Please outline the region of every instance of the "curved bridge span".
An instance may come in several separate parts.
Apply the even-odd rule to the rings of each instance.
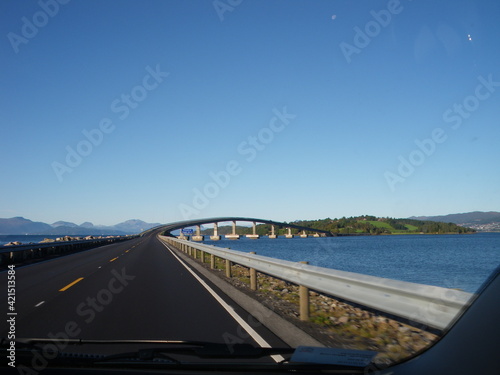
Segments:
[[[333,236],[331,232],[302,226],[289,223],[286,223],[263,219],[243,217],[217,217],[213,218],[209,218],[188,220],[170,223],[154,228],[156,230],[160,229],[171,235],[172,231],[180,229],[182,238],[182,229],[194,226],[196,227],[196,234],[190,239],[197,241],[203,240],[200,231],[200,226],[204,224],[214,224],[214,232],[210,239],[214,240],[218,240],[220,237],[217,232],[219,223],[226,222],[232,222],[233,226],[233,233],[225,237],[229,239],[237,239],[241,236],[236,233],[236,222],[249,222],[253,223],[253,234],[247,235],[248,238],[259,238],[255,231],[256,223],[261,223],[271,225],[271,234],[269,234],[269,238],[276,238],[275,227],[283,228],[287,228],[289,233],[284,236],[288,238],[294,237],[291,233],[291,229],[297,229],[302,231],[302,237],[307,236],[306,232],[313,232],[315,236],[329,237]]]

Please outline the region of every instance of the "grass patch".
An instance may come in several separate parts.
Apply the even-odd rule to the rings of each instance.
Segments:
[[[244,283],[249,284],[250,284],[250,279],[249,277],[241,276],[243,277],[239,276],[241,277],[237,277],[238,280]]]
[[[386,222],[380,221],[368,221],[368,223],[369,223],[375,227],[380,228],[387,229],[390,231],[395,231],[395,229],[390,225]]]
[[[378,228],[385,229],[389,231],[393,234],[407,234],[411,232],[414,232],[418,231],[418,227],[410,224],[404,224],[407,229],[407,230],[396,229],[388,223],[384,221],[366,221],[375,227]]]
[[[406,228],[410,231],[417,231],[418,229],[418,227],[410,224],[405,224]]]

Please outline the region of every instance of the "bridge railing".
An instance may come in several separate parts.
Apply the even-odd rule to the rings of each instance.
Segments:
[[[197,258],[200,251],[204,260],[204,253],[212,254],[212,267],[214,267],[214,257],[226,260],[226,276],[231,276],[231,262],[249,268],[251,289],[257,289],[256,271],[295,284],[299,286],[301,320],[307,320],[309,309],[309,290],[311,290],[352,302],[406,320],[409,324],[416,325],[423,329],[444,330],[450,325],[472,298],[473,294],[457,290],[378,277],[314,266],[301,262],[294,262],[272,258],[251,253],[247,253],[179,239],[173,237],[159,236],[161,241],[174,246],[179,250]]]
[[[21,263],[31,259],[42,258],[53,255],[62,254],[68,252],[84,250],[131,239],[137,237],[137,235],[131,236],[124,236],[105,238],[99,238],[84,240],[62,241],[58,241],[43,243],[26,244],[6,246],[0,246],[0,265],[17,263]]]

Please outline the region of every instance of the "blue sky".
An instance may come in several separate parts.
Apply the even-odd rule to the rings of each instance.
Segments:
[[[500,177],[498,169],[500,132],[500,25],[496,18],[500,11],[497,1],[404,1],[142,1],[7,1],[0,2],[1,52],[0,132],[2,143],[0,217],[20,216],[49,223],[59,220],[109,225],[133,218],[157,223],[212,216],[248,216],[287,221],[368,214],[395,217],[500,210]]]

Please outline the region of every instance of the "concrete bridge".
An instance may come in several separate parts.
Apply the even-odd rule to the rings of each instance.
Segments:
[[[253,223],[253,233],[245,236],[248,238],[253,239],[257,239],[260,237],[256,232],[256,223],[261,223],[271,225],[271,233],[267,236],[271,239],[277,239],[275,227],[283,228],[287,228],[287,233],[284,238],[292,238],[295,236],[291,233],[291,229],[297,229],[301,231],[300,237],[308,237],[306,231],[310,232],[314,232],[313,237],[328,237],[332,236],[332,232],[286,223],[273,221],[264,219],[240,217],[217,217],[215,218],[208,218],[182,221],[171,223],[161,227],[167,233],[180,229],[181,231],[179,238],[186,238],[182,231],[185,228],[195,226],[196,230],[195,234],[190,237],[191,241],[202,241],[203,237],[201,234],[201,225],[206,224],[214,224],[213,235],[209,237],[212,240],[219,240],[222,238],[218,233],[218,227],[220,222],[232,222],[232,233],[224,236],[227,239],[239,239],[240,235],[236,233],[236,222],[249,222]],[[159,227],[154,229],[159,229]]]

